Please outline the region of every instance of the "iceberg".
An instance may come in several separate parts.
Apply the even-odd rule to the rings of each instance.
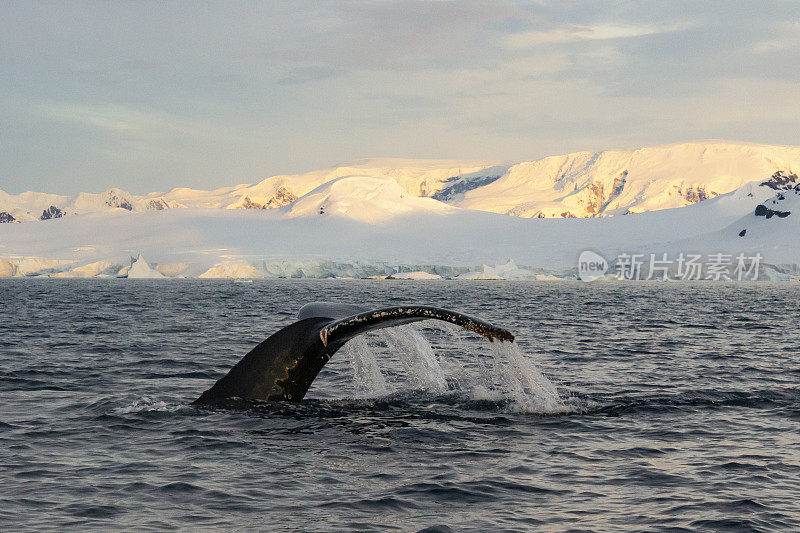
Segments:
[[[230,263],[224,263],[213,266],[198,277],[205,279],[259,279],[265,277],[262,273],[251,265]]]
[[[165,276],[151,267],[140,253],[137,258],[132,263],[127,272],[127,278],[132,279],[163,279]]]
[[[16,265],[8,260],[0,259],[0,278],[14,277],[16,270]]]
[[[440,275],[436,274],[432,274],[427,272],[421,271],[415,271],[411,272],[400,272],[389,275],[384,279],[409,280],[439,280],[443,279]]]

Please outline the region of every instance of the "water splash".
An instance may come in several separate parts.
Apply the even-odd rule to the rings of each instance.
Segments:
[[[370,348],[365,335],[349,340],[340,351],[349,359],[354,375],[354,384],[357,390],[365,397],[379,397],[387,395],[392,392],[385,379],[376,358],[375,351]]]
[[[444,358],[447,374],[454,390],[469,393],[479,400],[496,399],[498,395],[493,395],[489,392],[495,388],[491,377],[492,373],[481,355],[485,349],[485,345],[481,342],[479,347],[472,344],[477,338],[473,336],[467,336],[462,328],[452,323],[431,323],[433,329],[442,331],[446,336],[449,346],[444,347],[452,356]]]
[[[398,355],[406,371],[408,380],[412,388],[425,390],[437,393],[444,393],[449,389],[444,373],[428,340],[416,329],[410,325],[404,325],[383,330],[382,334],[390,349]]]
[[[571,410],[554,385],[516,343],[502,342],[486,343],[484,339],[465,335],[462,329],[451,324],[432,322],[426,324],[426,332],[430,334],[442,356],[438,357],[427,338],[412,324],[381,331],[378,335],[357,337],[346,344],[345,349],[353,369],[356,388],[372,398],[389,395],[396,391],[387,380],[387,376],[401,389],[422,390],[437,394],[453,393],[474,400],[502,403],[505,409],[515,412],[548,413],[563,413]]]
[[[507,399],[511,400],[512,408],[527,412],[548,413],[560,413],[569,410],[553,384],[521,350],[517,343],[501,342],[491,343],[493,381],[495,386]]]
[[[427,323],[426,333],[430,332],[442,356],[438,357],[428,339],[412,324],[384,330],[378,334],[357,337],[346,344],[344,348],[353,370],[355,388],[369,398],[386,396],[395,392],[394,383],[401,389],[422,390],[438,395],[449,393],[463,396],[470,400],[487,401],[502,403],[505,409],[516,412],[562,413],[570,410],[554,385],[522,351],[517,343],[486,343],[484,339],[464,335],[462,328],[444,323]]]
[[[113,409],[114,413],[119,415],[143,412],[162,411],[167,411],[171,410],[166,402],[159,400],[155,400],[146,396],[144,396],[139,398],[132,403],[126,406]]]
[[[453,357],[446,358],[446,370],[452,388],[474,400],[485,400],[506,403],[508,409],[514,411],[552,414],[565,412],[570,410],[554,385],[521,349],[518,343],[498,342],[487,344],[477,337],[464,335],[464,330],[449,323],[430,323],[433,328],[446,334],[455,353]]]

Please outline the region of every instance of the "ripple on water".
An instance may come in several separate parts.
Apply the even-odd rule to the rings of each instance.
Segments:
[[[131,284],[113,280],[0,280],[5,297],[0,300],[0,476],[0,518],[5,530],[68,529],[125,530],[207,529],[364,531],[565,530],[800,530],[796,476],[800,468],[800,368],[794,318],[800,315],[800,288],[790,284],[737,287],[555,283],[379,283],[355,281],[272,280],[243,284],[207,281]],[[320,298],[370,306],[412,301],[457,308],[501,324],[516,333],[518,351],[439,326],[422,324],[426,360],[403,359],[406,337],[376,336],[366,339],[359,357],[335,356],[301,405],[234,401],[210,409],[187,405],[262,338],[291,321],[300,304]]]

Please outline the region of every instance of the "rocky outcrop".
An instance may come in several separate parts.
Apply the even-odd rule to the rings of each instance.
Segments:
[[[613,209],[612,203],[622,194],[626,184],[627,171],[622,171],[610,184],[599,181],[594,181],[580,188],[576,188],[576,192],[572,194],[573,210],[561,210],[554,206],[543,210],[530,210],[530,204],[524,204],[514,209],[510,210],[507,214],[514,216],[538,218],[548,218],[552,217],[571,218],[584,217],[588,218],[609,216],[609,210]]]
[[[295,195],[285,187],[282,186],[277,189],[272,197],[264,204],[254,201],[248,196],[243,197],[239,205],[234,208],[242,209],[253,209],[264,210],[279,207],[290,204],[298,198]]]
[[[133,210],[132,200],[129,194],[119,189],[113,188],[103,193],[103,198],[105,205],[114,208],[121,208],[129,211]]]
[[[683,193],[683,197],[690,203],[697,203],[706,200],[718,195],[712,192],[709,194],[703,186],[698,186],[696,187],[690,187]]]
[[[454,176],[442,182],[447,185],[429,197],[444,202],[448,202],[457,196],[465,193],[469,191],[492,183],[500,178],[502,174],[497,175],[481,176],[474,177]],[[422,190],[420,196],[426,196]]]
[[[62,210],[55,206],[51,205],[49,208],[45,209],[40,217],[40,220],[47,220],[60,218],[64,216]]]
[[[9,213],[2,211],[4,212],[0,212],[0,223],[11,223],[16,221],[16,219]]]
[[[776,195],[772,198],[763,203],[758,205],[755,210],[755,216],[769,219],[774,217],[781,218],[786,218],[792,213],[787,207],[796,204],[800,199],[800,184],[796,175],[782,172],[776,172],[770,179],[759,184],[776,190]]]
[[[597,215],[603,214],[612,202],[619,197],[624,189],[627,180],[626,179],[629,171],[625,170],[618,176],[614,180],[611,191],[607,198],[603,202],[596,214]]]
[[[604,203],[604,188],[602,183],[598,182],[594,182],[586,188],[585,208],[588,215],[593,216],[599,213]]]
[[[276,191],[272,198],[265,204],[264,208],[269,209],[282,206],[287,205],[291,203],[297,199],[297,196],[295,195],[285,187],[281,186]]]
[[[783,171],[777,171],[769,179],[761,183],[759,185],[771,188],[775,190],[787,190],[793,188],[798,181],[798,175]]]
[[[249,196],[245,196],[242,201],[239,207],[241,209],[265,209],[265,206],[259,203],[252,201]]]
[[[761,204],[756,207],[755,212],[755,216],[763,216],[769,219],[776,215],[779,218],[784,218],[790,215],[792,213],[789,211],[785,211],[773,210],[762,204]]]
[[[152,199],[146,202],[144,206],[145,210],[160,210],[169,209],[170,205],[162,198],[155,198],[157,199]]]

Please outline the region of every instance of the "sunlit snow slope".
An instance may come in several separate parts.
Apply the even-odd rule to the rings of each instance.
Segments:
[[[730,192],[749,182],[766,179],[777,171],[800,173],[800,148],[717,141],[704,141],[651,147],[630,151],[581,152],[510,165],[496,165],[472,161],[369,159],[303,174],[271,176],[254,185],[244,184],[209,191],[181,188],[139,196],[114,188],[99,194],[82,193],[75,197],[29,192],[13,195],[0,191],[0,222],[42,220],[95,212],[159,210],[174,208],[270,209],[285,206],[322,185],[347,176],[377,177],[395,181],[407,196],[428,197],[459,207],[529,218],[605,217],[686,206]],[[372,194],[362,187],[363,201]]]
[[[443,266],[467,269],[480,265],[503,265],[504,273],[520,265],[551,270],[573,268],[582,250],[593,250],[611,258],[620,253],[646,252],[763,253],[765,263],[800,264],[798,163],[797,148],[727,143],[689,143],[634,151],[565,156],[509,167],[456,165],[452,162],[364,162],[363,175],[355,165],[298,176],[269,178],[270,183],[208,192],[177,189],[165,194],[137,198],[117,189],[69,198],[33,193],[0,196],[0,206],[14,206],[0,213],[7,223],[0,224],[0,276],[22,276],[42,272],[67,277],[125,274],[134,257],[154,267],[138,269],[150,276],[254,277],[276,275],[307,275],[308,261],[316,261],[314,275],[325,275],[319,261],[345,262],[353,267],[335,275],[370,275],[385,266]],[[578,207],[587,182],[596,189],[627,170],[624,185],[593,212],[581,211],[577,218],[508,216],[506,207],[533,203]],[[249,209],[233,209],[230,201],[245,191]],[[39,221],[15,223],[47,203]],[[294,186],[277,201],[277,190]],[[500,270],[483,268],[478,272],[485,276]],[[473,271],[446,271],[450,277]],[[689,189],[703,198],[685,195]],[[520,215],[534,215],[532,207]],[[254,194],[262,186],[264,197]],[[553,196],[560,186],[563,196]]]
[[[599,219],[528,219],[453,207],[432,199],[411,197],[394,181],[386,178],[358,176],[341,178],[320,186],[290,205],[272,210],[178,209],[136,213],[116,212],[70,216],[38,223],[0,225],[0,259],[42,258],[86,264],[106,259],[122,265],[139,254],[159,264],[192,263],[206,268],[228,262],[241,269],[258,261],[320,259],[340,261],[381,261],[391,264],[470,266],[501,263],[512,257],[518,264],[549,269],[573,267],[580,252],[589,248],[611,257],[618,252],[675,250],[680,242],[692,244],[688,251],[718,252],[725,242],[731,251],[763,251],[766,259],[800,263],[794,218],[780,215],[755,217],[758,205],[774,206],[777,211],[795,210],[794,204],[784,210],[778,196],[790,192],[750,183],[733,192],[688,207]],[[787,174],[788,186],[797,186],[797,176]],[[745,237],[738,237],[739,226],[749,229]]]
[[[464,197],[454,203],[460,207],[504,213],[524,217],[587,217],[608,216],[649,211],[685,206],[732,191],[749,182],[766,179],[777,171],[800,172],[800,148],[725,142],[706,141],[650,147],[632,151],[583,152],[546,158],[541,160],[514,165],[499,180],[465,193]]]

